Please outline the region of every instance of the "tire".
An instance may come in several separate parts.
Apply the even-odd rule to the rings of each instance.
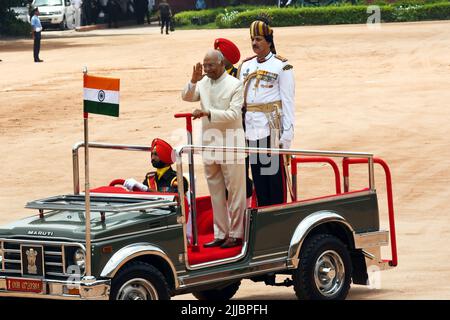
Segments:
[[[66,29],[67,25],[66,21],[66,17],[64,15],[63,20],[59,25],[59,27],[58,25],[59,30],[64,31]]]
[[[140,261],[136,261],[128,264],[113,278],[111,287],[110,300],[170,300],[169,287],[163,274],[152,265]]]
[[[208,290],[195,292],[191,293],[199,300],[206,301],[206,300],[215,301],[225,301],[229,300],[235,295],[239,288],[242,281],[238,281],[225,287],[226,288]]]
[[[294,289],[298,299],[309,300],[344,300],[346,297],[350,288],[351,281],[352,267],[350,256],[346,247],[339,239],[332,235],[328,234],[317,234],[306,240],[302,248],[300,254],[299,267],[293,272],[293,279]]]

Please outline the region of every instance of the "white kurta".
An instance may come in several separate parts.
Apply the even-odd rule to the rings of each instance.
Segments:
[[[202,118],[202,145],[211,146],[245,147],[245,138],[242,123],[243,90],[242,83],[237,79],[224,72],[220,78],[216,80],[211,79],[206,76],[196,84],[188,83],[185,88],[182,95],[183,100],[188,101],[200,101],[202,110],[211,112],[210,120],[207,116]]]
[[[224,72],[219,79],[213,80],[205,76],[202,80],[194,84],[188,83],[185,87],[181,97],[186,101],[200,101],[202,110],[210,112],[210,118],[202,117],[202,145],[210,146],[245,147],[245,137],[242,124],[242,110],[243,102],[242,83],[237,79]],[[225,157],[220,153],[204,153],[203,157],[205,161],[204,166],[205,174],[211,198],[214,215],[214,231],[216,239],[223,239],[227,237],[243,238],[244,228],[243,218],[246,207],[246,192],[245,187],[246,183],[244,155],[236,156],[228,152]],[[228,203],[225,196],[225,190],[228,190]]]
[[[254,78],[249,80],[246,104],[266,104],[271,102],[282,101],[282,124],[280,142],[284,148],[289,148],[294,137],[295,115],[295,80],[292,68],[288,63],[272,53],[268,53],[264,62],[259,63],[256,57],[246,61],[245,60],[240,68],[239,80],[244,81],[247,76],[253,72],[262,71],[265,75],[258,81]],[[261,112],[246,112],[245,122],[246,126],[246,138],[249,140],[258,140],[266,137],[270,135],[270,127],[266,115]]]

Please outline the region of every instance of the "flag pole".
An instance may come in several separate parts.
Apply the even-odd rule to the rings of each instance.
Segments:
[[[85,234],[86,246],[85,269],[86,272],[85,275],[88,279],[92,276],[91,269],[91,223],[90,200],[90,195],[89,172],[89,146],[88,123],[88,113],[84,111],[84,129],[85,163]],[[83,69],[83,79],[87,76],[88,71],[86,65]]]

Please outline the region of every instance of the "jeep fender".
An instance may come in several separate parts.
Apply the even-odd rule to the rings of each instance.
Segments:
[[[161,249],[155,246],[148,243],[138,243],[136,244],[129,245],[121,249],[112,256],[103,269],[101,273],[101,277],[109,278],[113,278],[120,269],[128,262],[138,257],[143,256],[156,256],[162,258],[170,267],[175,285],[175,289],[179,286],[175,268],[172,262],[165,252]]]
[[[333,222],[340,223],[348,230],[354,235],[354,231],[350,224],[340,215],[336,213],[329,211],[318,211],[308,216],[300,222],[295,231],[291,240],[288,252],[288,256],[287,263],[288,268],[298,268],[300,250],[304,241],[308,235],[313,229],[322,224]]]

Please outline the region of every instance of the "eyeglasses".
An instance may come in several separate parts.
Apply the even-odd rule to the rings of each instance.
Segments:
[[[220,64],[218,63],[209,63],[201,65],[204,67],[202,68],[207,68],[207,67],[209,68],[214,67]]]

